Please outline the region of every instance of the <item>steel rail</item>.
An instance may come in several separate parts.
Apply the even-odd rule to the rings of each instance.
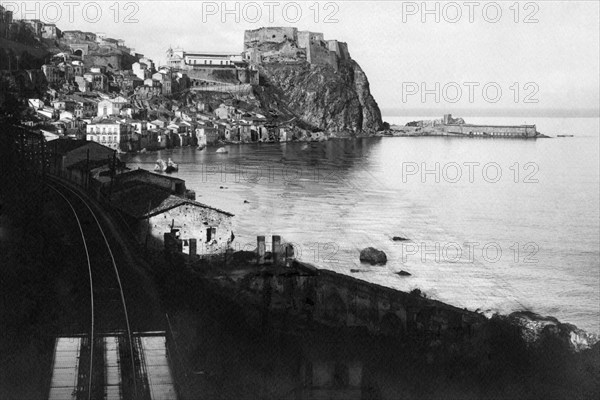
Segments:
[[[87,201],[76,192],[61,182],[56,182],[58,183],[67,190],[75,195],[86,207],[90,212],[94,219],[101,233],[108,250],[119,287],[120,295],[126,323],[129,346],[131,361],[131,365],[133,376],[134,392],[134,396],[137,397],[137,382],[133,346],[133,337],[130,325],[124,292],[118,269],[112,250],[105,233],[95,213],[90,206]]]
[[[88,399],[91,400],[92,396],[92,389],[93,374],[94,338],[95,322],[94,307],[93,284],[92,269],[87,244],[81,223],[73,204],[57,189],[46,182],[46,185],[60,195],[70,207],[76,219],[80,231],[86,255],[88,267],[90,287],[91,317],[90,349],[89,377],[88,382]]]

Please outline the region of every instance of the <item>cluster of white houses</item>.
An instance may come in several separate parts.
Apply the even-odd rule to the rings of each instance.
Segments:
[[[32,126],[39,126],[47,141],[64,138],[81,139],[98,143],[120,152],[151,150],[190,145],[203,147],[221,142],[275,142],[292,140],[292,124],[274,123],[264,115],[235,107],[233,102],[222,104],[215,109],[201,102],[193,105],[183,105],[173,100],[173,106],[152,111],[150,100],[199,86],[211,86],[215,91],[214,85],[246,87],[258,83],[258,70],[242,53],[195,51],[168,48],[167,65],[157,68],[152,60],[135,53],[136,60],[129,69],[120,69],[91,57],[92,48],[118,49],[132,54],[123,41],[109,38],[105,34],[77,31],[56,32],[64,51],[54,55],[41,68],[49,87],[45,99],[37,98],[29,99],[29,105],[37,115],[37,121],[23,121]]]
[[[226,72],[248,78],[248,67],[240,55],[215,53],[189,53],[170,50],[169,66],[156,69],[152,60],[143,57],[133,64],[131,70],[110,70],[105,66],[93,66],[86,70],[80,56],[67,52],[56,54],[49,63],[42,66],[42,70],[50,86],[46,100],[29,99],[29,105],[43,121],[42,131],[48,141],[64,137],[84,139],[102,144],[112,149],[124,152],[192,145],[202,147],[220,142],[268,142],[291,140],[290,125],[271,125],[265,116],[254,112],[247,112],[230,105],[222,104],[214,111],[204,104],[197,104],[191,107],[175,107],[162,113],[163,117],[149,119],[147,105],[130,95],[140,86],[145,86],[152,96],[169,95],[204,80],[209,81],[214,68],[223,68]],[[200,62],[208,67],[204,70],[198,66]],[[190,79],[187,73],[195,78]]]
[[[135,117],[139,111],[128,98],[119,95],[113,98],[87,95],[75,93],[61,96],[47,104],[39,99],[29,99],[29,105],[41,117],[47,120],[42,129],[47,141],[63,138],[78,138],[99,143],[120,152],[137,151],[144,149],[153,150],[190,145],[203,147],[221,142],[275,142],[291,140],[291,126],[270,124],[265,116],[257,113],[249,113],[232,106],[223,104],[211,112],[183,110],[173,111],[172,117],[149,120]]]

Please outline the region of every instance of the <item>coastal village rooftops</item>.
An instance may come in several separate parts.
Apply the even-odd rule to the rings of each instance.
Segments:
[[[105,125],[121,125],[121,123],[114,119],[103,118],[99,119],[94,119],[92,123],[92,124]]]
[[[100,148],[105,149],[108,151],[113,152],[113,150],[105,146],[93,141],[81,140],[62,139],[54,141],[49,147],[49,151],[55,154],[64,155],[72,151],[81,147],[87,146]]]
[[[111,158],[103,158],[101,159],[96,159],[88,161],[86,160],[82,160],[68,166],[67,169],[75,169],[85,171],[90,171],[100,167],[106,166],[110,166],[113,161]],[[124,167],[124,163],[117,159],[119,169]]]
[[[185,181],[181,179],[151,172],[143,169],[136,169],[120,174],[115,177],[115,191],[117,191],[121,188],[126,188],[132,182],[137,182],[156,187],[176,195],[184,195],[186,191],[185,185]]]
[[[167,191],[139,182],[135,182],[113,194],[111,201],[114,206],[126,214],[136,219],[146,219],[160,214],[177,207],[184,205],[192,207],[198,207],[213,210],[231,217],[235,216],[225,211],[191,200],[186,199],[172,194]]]
[[[203,50],[201,51],[184,51],[185,56],[186,55],[201,56],[236,56],[240,55],[240,52],[236,52],[210,51]]]
[[[159,177],[162,179],[173,181],[181,182],[185,182],[184,180],[179,178],[161,174],[156,174],[151,172],[144,169],[138,168],[139,169],[132,170],[128,172],[127,171],[128,177],[139,176],[149,176],[147,175]]]
[[[65,100],[69,100],[73,101],[77,103],[86,104],[97,104],[99,100],[93,97],[86,96],[82,96],[79,94],[70,94],[65,96]]]

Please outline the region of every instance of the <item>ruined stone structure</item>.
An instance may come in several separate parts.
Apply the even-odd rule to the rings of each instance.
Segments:
[[[143,170],[136,170],[117,175],[112,189],[111,204],[123,213],[137,241],[145,246],[159,250],[173,245],[179,252],[195,256],[220,252],[227,249],[232,239],[232,214],[224,211],[192,200],[183,180],[153,173]]]
[[[306,264],[295,262],[292,267],[301,273],[296,276],[288,275],[271,277],[256,277],[251,281],[249,289],[261,293],[266,285],[270,285],[274,301],[270,304],[274,312],[284,311],[288,308],[304,312],[307,318],[332,326],[365,327],[370,331],[394,335],[402,335],[412,332],[428,333],[435,336],[448,334],[452,336],[469,334],[472,327],[479,320],[471,313],[434,301],[380,286],[325,270],[318,270]]]
[[[84,32],[77,30],[73,30],[71,31],[63,31],[62,33],[64,41],[65,40],[73,42],[82,41],[89,41],[93,42],[96,41],[97,37],[95,33],[89,32]]]
[[[245,31],[244,44],[244,58],[253,64],[260,64],[264,62],[278,61],[289,62],[307,61],[311,64],[320,65],[328,65],[337,70],[339,66],[339,60],[350,59],[346,43],[335,40],[325,40],[323,33],[304,31],[299,31],[295,28],[285,27],[270,27]]]
[[[98,65],[108,67],[114,70],[131,69],[132,64],[138,60],[131,53],[131,49],[125,46],[123,41],[104,37],[91,32],[84,32],[76,30],[62,32],[59,42],[62,48],[67,48],[71,50],[73,56],[81,57],[87,68]]]
[[[89,49],[89,45],[84,43],[73,43],[68,45],[73,52],[73,55],[81,57],[84,57],[88,55]]]
[[[417,334],[422,337],[437,338],[445,337],[454,339],[471,335],[479,323],[485,320],[484,316],[420,296],[420,292],[403,292],[323,269],[293,259],[293,249],[290,245],[282,244],[280,236],[273,236],[271,252],[267,252],[264,236],[259,236],[257,241],[256,260],[256,271],[249,273],[235,285],[236,293],[244,292],[247,296],[244,301],[254,302],[263,315],[256,315],[256,320],[270,319],[284,321],[291,317],[309,324],[316,322],[333,327],[345,327],[366,328],[369,332],[397,336]]]

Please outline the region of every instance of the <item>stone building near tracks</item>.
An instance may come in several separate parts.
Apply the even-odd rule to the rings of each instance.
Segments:
[[[57,139],[48,144],[48,150],[51,170],[58,174],[68,173],[71,166],[81,162],[94,162],[100,160],[112,160],[115,154],[115,150],[96,142],[81,140]]]
[[[222,252],[227,249],[233,240],[232,221],[233,214],[193,200],[194,195],[185,189],[185,181],[142,170],[132,170],[116,176],[110,200],[112,206],[119,210],[126,218],[136,240],[145,247],[157,250],[163,250],[165,246],[165,234],[174,236],[180,252],[192,255],[207,255]]]

